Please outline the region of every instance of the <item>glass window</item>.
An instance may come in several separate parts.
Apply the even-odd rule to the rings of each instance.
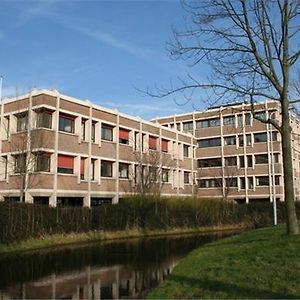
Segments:
[[[239,147],[243,147],[244,145],[244,136],[243,135],[239,135],[238,137],[239,143]]]
[[[237,178],[233,177],[229,178],[225,178],[225,181],[226,187],[237,187]]]
[[[129,131],[125,129],[119,128],[119,142],[120,144],[124,144],[128,145],[129,143]]]
[[[248,189],[253,189],[254,185],[253,184],[253,177],[248,177]]]
[[[237,164],[237,157],[235,156],[231,156],[233,157],[225,157],[225,165],[228,166],[236,166]]]
[[[60,173],[69,174],[73,174],[74,164],[74,157],[72,156],[63,155],[59,154],[58,157],[57,172]]]
[[[91,163],[90,176],[90,180],[93,180],[91,181],[95,180],[95,173],[96,159],[91,159]]]
[[[7,174],[8,168],[7,169],[8,165],[8,161],[7,156],[2,156],[2,165],[4,169],[4,173],[3,176],[5,180],[7,178]]]
[[[240,168],[245,168],[245,161],[244,156],[240,156],[239,158],[239,162]]]
[[[38,128],[47,128],[51,129],[52,127],[52,112],[48,111],[44,110],[46,111],[40,111],[37,113],[37,117],[36,126]]]
[[[184,122],[183,125],[183,131],[193,131],[193,122],[191,121],[189,122]]]
[[[181,129],[181,124],[180,123],[176,123],[176,128],[179,132]]]
[[[123,163],[119,163],[119,178],[124,178],[128,179],[129,177],[129,164]]]
[[[243,115],[239,115],[237,116],[238,118],[238,124],[241,128],[243,125]]]
[[[254,136],[254,142],[267,142],[267,133],[265,132],[263,133],[255,133]]]
[[[256,185],[259,186],[269,186],[269,176],[257,176],[256,179]]]
[[[251,125],[251,114],[250,113],[246,113],[245,116],[245,125]]]
[[[92,122],[91,133],[91,141],[94,142],[95,142],[96,134],[96,123],[94,122]]]
[[[59,116],[59,131],[67,132],[70,133],[74,133],[74,117],[61,114]]]
[[[149,136],[149,141],[148,139],[149,143],[149,149],[153,150],[157,150],[157,138],[152,136]]]
[[[198,168],[202,168],[215,167],[221,167],[222,165],[222,159],[220,158],[209,158],[205,159],[202,159],[198,160]]]
[[[35,171],[38,172],[49,172],[50,170],[50,154],[48,153],[40,153],[35,156]]]
[[[112,177],[113,163],[109,161],[101,161],[101,176],[104,177]]]
[[[255,163],[258,164],[268,164],[268,155],[266,154],[258,154],[260,155],[255,155]]]
[[[244,177],[241,177],[240,180],[240,189],[246,189],[246,182]]]
[[[209,188],[222,187],[222,179],[220,178],[215,178],[213,179],[202,179],[198,181],[198,184],[199,188]]]
[[[265,120],[266,120],[266,112],[264,111],[260,111],[262,112],[256,112],[255,111],[254,116],[256,119]]]
[[[169,170],[165,169],[163,169],[162,172],[162,182],[169,182]]]
[[[101,137],[103,140],[112,141],[113,141],[113,127],[109,125],[103,124],[102,123],[101,130]]]
[[[81,139],[84,140],[85,140],[85,135],[86,125],[86,121],[84,120],[82,120],[81,127]]]
[[[28,114],[27,112],[25,113],[19,114],[15,117],[17,117],[17,132],[24,131],[28,130],[27,129],[28,123]]]
[[[212,118],[214,119],[210,119],[200,120],[196,122],[196,127],[199,128],[215,127],[219,127],[220,125],[220,118]]]
[[[190,182],[190,172],[184,172],[184,184],[189,184]]]
[[[227,145],[236,145],[236,136],[227,136],[229,137],[224,137],[224,144]]]
[[[223,124],[226,125],[235,125],[235,116],[233,115],[234,116],[229,116],[223,117]]]
[[[183,145],[183,151],[184,157],[189,157],[189,146],[187,145]]]
[[[20,154],[15,156],[15,162],[14,171],[15,173],[19,173],[23,174],[26,173],[27,170],[25,169],[27,168],[26,163],[26,154]]]
[[[246,146],[251,146],[252,144],[252,138],[251,134],[247,134],[246,137]]]
[[[253,160],[252,155],[248,155],[247,158],[247,166],[249,167],[253,167]]]
[[[221,138],[211,138],[213,139],[208,139],[198,140],[198,147],[201,148],[214,147],[221,146]]]

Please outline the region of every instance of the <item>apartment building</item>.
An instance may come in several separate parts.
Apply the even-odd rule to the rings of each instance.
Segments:
[[[118,112],[118,111],[101,107],[90,102],[77,99],[63,95],[56,91],[44,90],[33,90],[31,93],[13,98],[3,100],[1,104],[1,118],[0,147],[1,158],[0,175],[0,196],[1,200],[9,199],[19,201],[21,197],[25,202],[34,203],[45,203],[52,206],[65,205],[74,205],[90,207],[105,203],[117,203],[126,195],[144,191],[145,188],[156,189],[163,195],[192,195],[197,192],[194,182],[197,167],[193,157],[196,145],[196,140],[191,133],[182,132]],[[154,182],[155,186],[149,186],[149,181]]]
[[[183,132],[191,132],[197,140],[197,148],[195,152],[195,159],[197,163],[197,175],[198,189],[197,196],[202,197],[221,197],[235,200],[239,202],[262,201],[271,201],[275,198],[282,201],[284,198],[283,165],[280,133],[271,125],[261,122],[253,117],[250,104],[244,103],[238,103],[233,105],[214,107],[202,112],[196,112],[159,118],[153,121],[171,129],[175,128]],[[300,152],[299,135],[299,120],[293,113],[291,118],[293,153],[295,197],[300,201],[300,189],[299,156]],[[281,122],[280,107],[276,101],[268,101],[264,103],[256,104],[253,111],[258,118],[273,118]]]

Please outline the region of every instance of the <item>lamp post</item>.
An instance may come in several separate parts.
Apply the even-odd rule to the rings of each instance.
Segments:
[[[273,208],[273,218],[274,226],[278,225],[277,224],[277,210],[276,195],[275,176],[275,161],[273,145],[273,133],[271,129],[270,138],[271,146],[270,144],[271,158],[271,168],[272,176],[271,174],[272,182],[272,190]],[[273,112],[269,115],[272,116],[272,114],[276,113],[276,111]]]

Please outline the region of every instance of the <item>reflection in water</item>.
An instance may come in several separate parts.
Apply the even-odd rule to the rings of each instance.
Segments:
[[[55,251],[43,251],[6,258],[0,260],[0,300],[15,298],[22,299],[96,299],[143,298],[149,290],[158,285],[172,270],[181,257],[202,244],[223,237],[219,234],[211,235],[194,235],[130,240],[123,242],[93,244],[62,249]]]

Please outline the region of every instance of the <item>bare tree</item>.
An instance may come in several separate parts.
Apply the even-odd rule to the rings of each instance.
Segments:
[[[167,44],[172,58],[176,59],[180,58],[191,62],[191,67],[204,66],[200,63],[206,63],[210,68],[210,75],[207,81],[203,81],[190,74],[168,87],[158,88],[155,92],[147,91],[149,95],[156,97],[164,97],[181,92],[189,101],[199,88],[205,91],[201,94],[197,93],[197,97],[212,104],[220,101],[249,100],[253,103],[262,99],[271,99],[280,102],[282,118],[281,124],[277,120],[267,119],[261,121],[272,124],[280,133],[282,137],[282,143],[286,214],[287,212],[287,231],[289,235],[299,234],[294,201],[293,172],[291,145],[290,104],[299,101],[299,99],[290,100],[290,84],[293,74],[292,70],[297,67],[300,54],[299,42],[300,28],[299,22],[300,8],[300,0],[255,0],[251,1],[241,0],[205,0],[193,1],[183,0],[183,5],[190,17],[184,30],[174,30],[174,40]]]

